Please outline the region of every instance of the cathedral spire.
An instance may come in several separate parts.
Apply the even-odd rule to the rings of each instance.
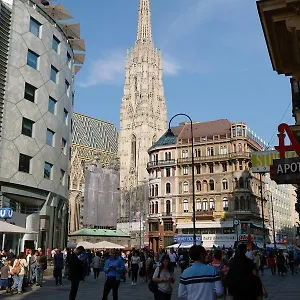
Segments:
[[[151,21],[150,0],[140,0],[138,15],[138,22],[137,39],[136,43],[152,43],[152,38]]]

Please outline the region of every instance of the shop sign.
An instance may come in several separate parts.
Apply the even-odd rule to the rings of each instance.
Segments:
[[[0,219],[11,219],[13,216],[13,210],[10,208],[0,208]]]
[[[174,236],[173,239],[174,242],[179,244],[186,243],[193,243],[194,241],[193,236],[191,235],[184,235],[180,236]],[[196,242],[201,242],[202,240],[202,239],[201,235],[197,235],[199,236],[196,236]]]
[[[244,234],[239,236],[239,241],[250,241],[248,240],[255,241],[263,241],[263,237],[258,235]]]
[[[285,159],[280,159],[274,160],[273,171],[273,177],[272,179],[278,184],[296,184],[300,182],[300,157],[295,158]]]
[[[228,234],[229,235],[209,234],[203,234],[202,237],[202,241],[235,241],[236,239],[236,235]]]

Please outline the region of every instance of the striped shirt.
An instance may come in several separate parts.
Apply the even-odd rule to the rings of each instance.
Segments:
[[[180,279],[180,283],[178,292],[178,296],[180,300],[215,300],[223,295],[223,288],[220,277],[217,273],[214,267],[196,263],[190,267],[183,272]]]

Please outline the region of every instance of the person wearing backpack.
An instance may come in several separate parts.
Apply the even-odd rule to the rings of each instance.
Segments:
[[[12,295],[17,288],[18,294],[22,294],[23,281],[26,273],[26,269],[28,266],[28,265],[25,254],[26,253],[22,252],[20,254],[14,262],[13,267],[12,273],[14,274],[14,283],[11,290]]]

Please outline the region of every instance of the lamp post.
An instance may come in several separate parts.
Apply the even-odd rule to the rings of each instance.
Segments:
[[[263,230],[263,245],[264,249],[266,249],[266,245],[265,228],[264,211],[264,201],[263,194],[262,177],[262,173],[259,173],[260,177],[260,192],[261,198],[262,214]]]
[[[275,226],[274,214],[273,201],[272,192],[269,190],[265,190],[265,194],[267,192],[271,194],[270,199],[271,199],[271,203],[272,217],[272,221],[273,233],[274,249],[276,252],[277,248],[276,241]]]
[[[196,228],[195,224],[196,220],[195,207],[195,185],[194,180],[195,182],[194,165],[194,146],[193,127],[193,122],[190,116],[186,114],[182,113],[178,113],[171,118],[169,122],[168,130],[166,135],[170,137],[173,136],[174,136],[174,134],[171,129],[171,123],[174,118],[178,116],[183,116],[187,117],[190,121],[191,136],[192,142],[192,192],[193,210],[193,244],[196,245]]]

